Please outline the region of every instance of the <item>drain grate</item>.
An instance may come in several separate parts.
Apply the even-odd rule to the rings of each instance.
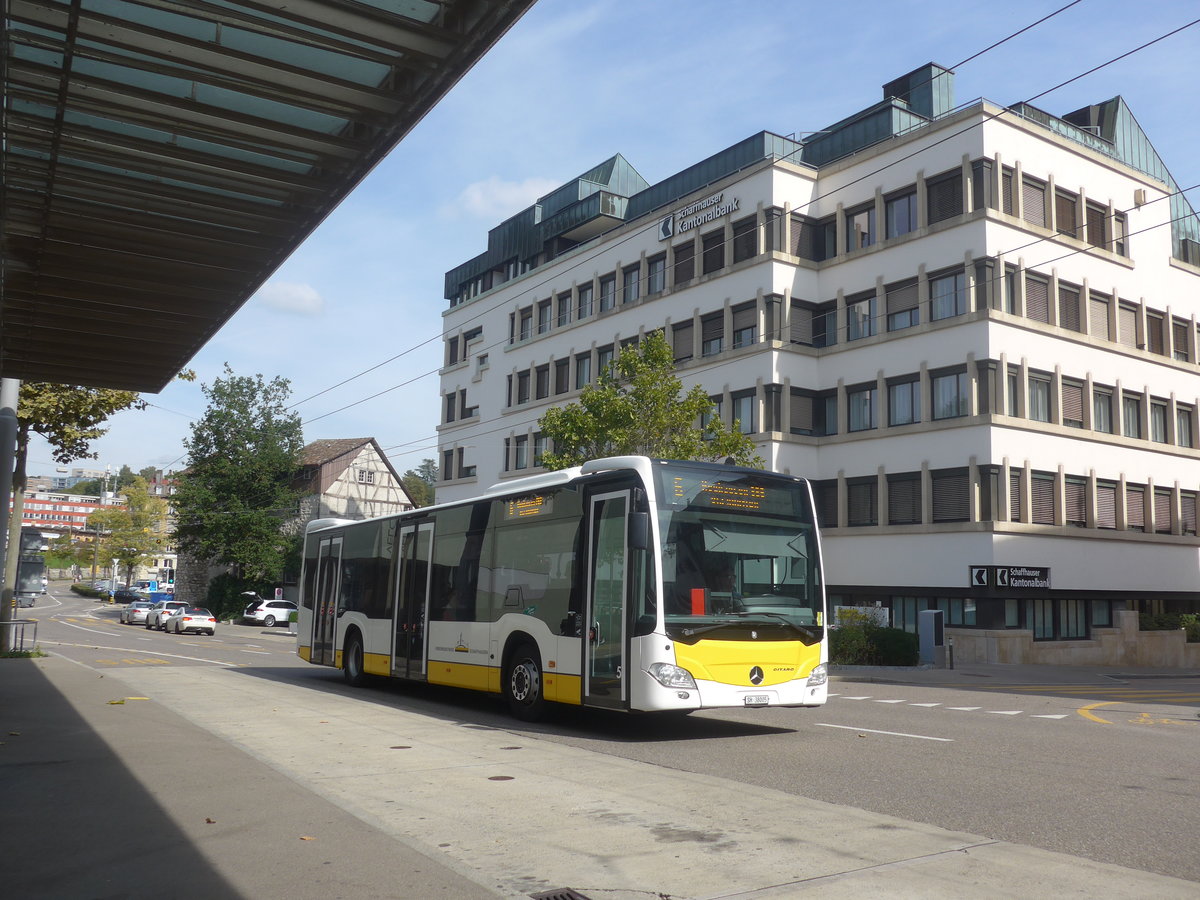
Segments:
[[[569,887],[565,887],[531,894],[528,896],[533,900],[591,900],[585,895],[580,893]]]

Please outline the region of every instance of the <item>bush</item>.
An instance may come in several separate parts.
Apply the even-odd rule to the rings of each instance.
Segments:
[[[71,584],[71,591],[85,597],[100,598],[107,598],[108,592],[104,590],[96,589],[88,585],[80,583]]]
[[[837,665],[916,666],[919,660],[919,644],[917,636],[900,629],[878,626],[868,614],[846,609],[840,615],[838,627],[830,629],[830,661]]]

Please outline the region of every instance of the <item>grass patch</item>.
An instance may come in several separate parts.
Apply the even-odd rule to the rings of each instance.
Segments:
[[[31,650],[10,650],[0,654],[0,659],[6,658],[17,659],[25,659],[46,657],[49,655],[36,647]]]

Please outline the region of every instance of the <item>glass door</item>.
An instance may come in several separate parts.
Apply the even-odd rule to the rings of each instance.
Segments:
[[[625,603],[627,576],[627,522],[631,492],[627,491],[592,496],[590,512],[590,541],[588,600],[588,639],[585,654],[585,701],[588,705],[623,708],[626,700],[625,661]]]
[[[395,609],[392,674],[400,677],[421,678],[425,673],[425,636],[428,604],[427,599],[430,571],[433,523],[427,522],[404,527],[400,536],[400,560]]]
[[[340,569],[343,540],[339,537],[320,541],[318,555],[318,569],[314,610],[311,659],[314,664],[335,665],[335,640],[336,616],[341,582]]]

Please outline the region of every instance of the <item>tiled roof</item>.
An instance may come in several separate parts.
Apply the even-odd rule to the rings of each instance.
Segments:
[[[330,439],[314,441],[305,446],[300,452],[298,462],[303,466],[318,466],[331,461],[356,450],[371,442],[373,438],[352,438],[348,439]]]

